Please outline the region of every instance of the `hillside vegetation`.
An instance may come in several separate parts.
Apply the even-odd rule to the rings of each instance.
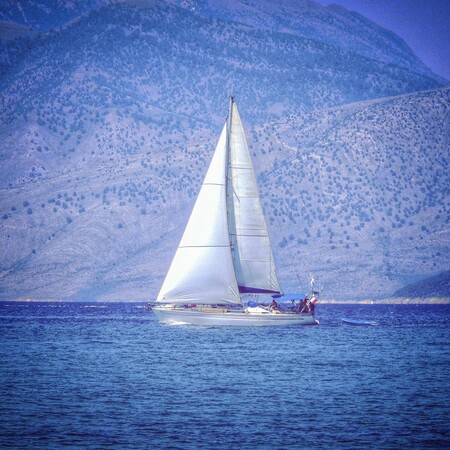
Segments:
[[[309,272],[316,272],[330,297],[384,297],[405,284],[448,269],[449,117],[449,92],[443,80],[431,73],[395,35],[358,16],[311,2],[300,2],[297,16],[287,10],[265,25],[249,12],[218,7],[214,2],[160,2],[80,2],[79,9],[55,9],[61,13],[23,8],[23,25],[42,24],[39,33],[19,27],[18,35],[0,39],[0,141],[0,298],[34,297],[85,300],[143,300],[155,297],[175,250],[203,178],[226,115],[227,94],[234,92],[247,130],[281,278],[286,289],[305,289]],[[315,17],[309,32],[301,24],[301,17]],[[381,43],[377,53],[368,38],[377,35]],[[259,10],[264,18],[271,3],[264,2]],[[3,10],[2,20],[19,20],[20,16],[6,17]],[[358,41],[358,50],[346,43]],[[353,24],[345,34],[346,20]]]

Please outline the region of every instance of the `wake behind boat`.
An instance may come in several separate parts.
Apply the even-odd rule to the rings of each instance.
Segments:
[[[248,294],[271,295],[281,300],[282,296],[266,224],[264,218],[255,176],[242,124],[235,101],[231,96],[228,116],[207,173],[181,240],[157,299],[157,304],[152,309],[161,323],[185,323],[194,325],[247,326],[288,325],[315,325],[319,323],[314,317],[314,306],[318,292],[314,291],[314,280],[312,280],[312,296],[300,301],[301,297],[292,298],[290,307],[282,307],[274,298],[270,306],[254,305],[244,306],[242,295]]]

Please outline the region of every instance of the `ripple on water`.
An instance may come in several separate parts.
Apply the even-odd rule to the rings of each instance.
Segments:
[[[88,305],[84,304],[0,304],[0,447],[35,448],[85,447],[148,448],[368,448],[436,448],[450,445],[447,401],[450,396],[450,311],[448,306],[323,305],[318,307],[320,327],[277,328],[207,328],[159,325],[150,311],[133,304]],[[380,327],[348,327],[340,324],[340,317],[379,321]]]

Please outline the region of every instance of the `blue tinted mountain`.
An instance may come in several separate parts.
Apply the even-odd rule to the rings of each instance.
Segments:
[[[440,274],[415,283],[413,283],[398,290],[393,295],[393,297],[398,298],[418,299],[433,298],[450,298],[450,271],[440,273]]]
[[[289,10],[274,17],[273,26],[263,20],[271,3],[261,3],[261,20],[227,2],[221,13],[213,2],[199,4],[134,1],[126,3],[77,2],[77,11],[67,9],[68,2],[53,10],[24,8],[26,20],[14,15],[11,20],[46,31],[36,35],[21,32],[1,40],[0,115],[0,298],[34,297],[85,300],[141,300],[155,297],[182,233],[225,118],[228,92],[235,92],[249,135],[281,277],[288,289],[298,288],[297,272],[305,283],[310,270],[319,273],[330,297],[382,296],[420,277],[448,269],[448,131],[448,89],[440,89],[445,83],[427,69],[397,37],[352,13],[320,6],[313,2],[300,2],[295,21]],[[300,17],[316,17],[308,34]],[[343,23],[346,13],[353,21],[347,37]],[[379,31],[379,54],[369,41]]]
[[[401,38],[357,13],[336,5],[323,6],[311,0],[300,0],[296,1],[288,0],[260,0],[256,2],[249,2],[245,0],[234,0],[230,1],[216,0],[172,0],[173,3],[209,17],[215,17],[223,20],[242,23],[256,29],[274,31],[312,39],[349,52],[406,68],[421,73],[430,74],[430,70],[422,63]]]
[[[350,298],[367,296],[372,298],[386,295],[386,286],[400,286],[447,269],[450,264],[450,217],[449,204],[450,180],[447,172],[450,162],[449,148],[450,90],[444,89],[360,103],[295,115],[253,131],[253,139],[264,156],[264,165],[259,166],[261,190],[265,193],[264,205],[273,228],[273,235],[283,255],[282,263],[289,268],[288,273],[315,272],[335,296],[339,293]]]
[[[67,23],[83,14],[88,13],[97,7],[106,2],[102,0],[79,0],[75,1],[65,0],[3,0],[0,4],[0,21],[13,22],[24,25],[29,28],[37,30],[47,31],[57,27],[62,26]]]

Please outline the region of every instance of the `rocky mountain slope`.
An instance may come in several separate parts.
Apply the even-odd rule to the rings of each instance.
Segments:
[[[227,93],[234,91],[248,132],[280,273],[287,289],[298,289],[298,274],[304,290],[309,270],[318,273],[329,297],[382,297],[405,284],[448,268],[448,136],[449,94],[442,80],[427,70],[398,38],[360,17],[342,18],[351,13],[322,7],[313,2],[300,2],[295,21],[290,10],[275,17],[273,26],[237,9],[238,2],[227,3],[223,10],[212,2],[173,2],[83,3],[81,14],[67,24],[41,34],[1,40],[0,181],[0,298],[34,297],[85,300],[143,300],[155,297],[184,227],[226,115]],[[378,54],[369,43],[374,32],[383,43]],[[301,22],[304,15],[313,25],[308,35]],[[271,3],[264,2],[259,10],[263,19]],[[33,14],[28,10],[26,24],[33,24]],[[343,24],[353,21],[347,36]],[[359,50],[347,43],[358,41]]]
[[[290,266],[289,274],[302,267],[304,273],[313,271],[326,280],[333,293],[338,292],[350,296],[356,291],[362,296],[366,292],[373,297],[385,295],[387,286],[400,286],[448,267],[450,250],[449,209],[450,180],[446,171],[450,162],[449,147],[450,125],[449,90],[444,89],[359,103],[297,115],[269,124],[260,132],[254,132],[255,141],[259,141],[264,157],[265,166],[261,167],[260,184],[267,195],[265,203],[278,245],[283,249],[285,266]]]
[[[396,291],[393,295],[394,298],[421,299],[428,298],[433,298],[438,299],[443,298],[450,299],[450,271],[447,271],[433,277],[428,278],[404,287]]]
[[[294,2],[290,0],[260,0],[256,3],[243,0],[171,0],[172,3],[206,16],[245,24],[253,28],[289,34],[318,41],[351,53],[403,67],[425,74],[430,74],[430,70],[425,66],[409,48],[404,41],[393,33],[379,26],[357,13],[334,4],[325,7],[311,0],[298,0]]]
[[[66,0],[3,0],[0,4],[0,20],[5,22],[21,24],[32,29],[46,31],[62,26],[67,23],[84,14],[87,14],[96,8],[107,2],[100,0],[80,0],[76,1]]]

